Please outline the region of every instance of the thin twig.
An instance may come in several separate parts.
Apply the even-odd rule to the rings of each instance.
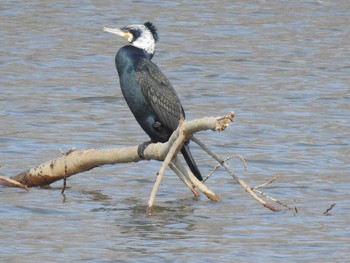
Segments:
[[[268,199],[269,199],[274,202],[279,204],[289,209],[294,209],[288,206],[288,205],[277,199],[268,195],[261,191],[256,189],[256,188],[255,186],[252,190],[257,193],[263,196]]]
[[[224,161],[199,140],[195,137],[194,136],[190,139],[193,141],[197,144],[206,152],[222,165],[227,171],[234,179],[237,182],[243,187],[245,191],[249,193],[254,199],[260,203],[265,207],[273,211],[280,211],[277,208],[269,204],[265,201],[256,195],[252,188],[236,175]]]
[[[277,180],[279,177],[280,176],[275,176],[270,180],[258,186],[253,187],[252,190],[257,193],[272,201],[281,205],[289,209],[293,209],[290,207],[285,203],[275,198],[270,196],[259,190],[258,189],[265,187],[265,186],[270,184]]]
[[[298,213],[298,209],[296,205],[296,199],[293,199],[294,205],[294,210],[296,214]]]
[[[63,154],[64,158],[64,169],[63,186],[61,192],[62,196],[64,194],[66,187],[67,176],[68,172],[67,169],[68,169],[66,160],[66,156],[67,156],[72,153],[72,152],[76,150],[77,149],[73,148],[72,149],[68,151],[69,152]]]
[[[62,196],[64,193],[66,188],[66,184],[67,178],[66,175],[63,179],[63,186],[61,192]]]
[[[332,204],[328,209],[327,208],[323,214],[328,216],[331,215],[329,212],[331,210],[336,206],[336,203]]]
[[[256,186],[252,189],[254,190],[265,187],[265,186],[270,184],[277,180],[279,177],[280,176],[276,176],[274,177],[270,180],[258,186]]]
[[[243,163],[245,171],[246,171],[247,167],[246,161],[245,161],[244,157],[243,157],[240,155],[232,155],[230,156],[225,159],[224,158],[224,162],[226,162],[231,159],[236,158],[240,159]],[[215,173],[215,171],[219,168],[223,166],[220,163],[218,164],[210,171],[208,175],[204,178],[203,183],[208,180],[211,176],[211,175]]]

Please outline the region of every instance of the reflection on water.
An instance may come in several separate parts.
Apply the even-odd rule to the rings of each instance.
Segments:
[[[183,262],[200,260],[230,262],[264,261],[343,262],[350,250],[348,224],[350,219],[348,206],[350,138],[349,100],[350,51],[348,47],[350,7],[348,1],[311,1],[287,1],[208,1],[198,4],[188,1],[135,1],[129,4],[108,1],[90,2],[48,3],[44,1],[20,2],[9,1],[1,4],[0,15],[2,29],[1,40],[0,119],[0,174],[12,175],[54,157],[71,148],[101,148],[132,145],[147,140],[133,118],[122,97],[114,64],[114,53],[125,42],[102,31],[103,26],[120,26],[152,20],[159,28],[160,40],[154,60],[169,78],[178,92],[189,118],[221,115],[233,110],[236,114],[234,125],[222,133],[203,132],[197,136],[221,155],[240,154],[248,160],[247,182],[259,184],[276,175],[280,175],[280,180],[266,190],[273,195],[298,206],[298,215],[291,211],[273,214],[257,205],[221,170],[207,183],[225,202],[213,203],[202,197],[195,200],[169,170],[159,193],[153,218],[144,218],[144,211],[159,163],[151,162],[101,167],[69,179],[65,199],[60,193],[61,181],[52,188],[34,188],[28,194],[19,189],[1,188],[0,215],[0,242],[1,262],[54,261],[102,261]],[[204,172],[208,172],[215,164],[193,145],[194,154]],[[333,203],[337,203],[330,216],[324,216],[323,212]],[[240,171],[242,165],[233,161],[231,165]]]

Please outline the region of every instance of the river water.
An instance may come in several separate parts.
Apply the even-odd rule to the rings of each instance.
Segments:
[[[32,188],[29,192],[13,188],[0,188],[0,261],[9,262],[217,262],[344,262],[350,254],[349,164],[350,138],[350,2],[346,0],[258,1],[129,1],[3,1],[0,5],[1,36],[0,65],[0,175],[10,176],[54,158],[73,147],[80,149],[118,147],[135,145],[148,139],[135,122],[122,96],[114,63],[114,56],[119,47],[125,44],[124,40],[102,31],[103,26],[118,27],[150,20],[158,26],[160,38],[154,60],[168,77],[178,92],[189,119],[223,115],[230,111],[236,112],[235,123],[222,133],[202,132],[196,136],[223,157],[235,154],[243,155],[249,165],[245,173],[239,160],[230,161],[231,167],[250,184],[257,185],[275,176],[280,179],[263,190],[298,209],[274,213],[262,207],[248,196],[223,170],[218,170],[206,184],[222,198],[223,202],[215,203],[202,196],[196,200],[171,171],[167,172],[157,197],[155,213],[151,218],[144,217],[145,207],[160,164],[154,161],[101,167],[69,178],[65,197],[59,192],[63,182],[57,182],[50,188]],[[193,143],[192,150],[203,174],[209,173],[215,163]],[[335,202],[329,216],[322,214]]]

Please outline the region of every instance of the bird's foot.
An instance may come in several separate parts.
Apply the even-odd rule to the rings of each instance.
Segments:
[[[146,148],[147,148],[149,144],[153,143],[151,139],[150,141],[144,142],[142,144],[138,145],[138,147],[137,151],[140,158],[144,159],[144,152]]]

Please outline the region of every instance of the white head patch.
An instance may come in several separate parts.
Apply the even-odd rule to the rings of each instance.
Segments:
[[[131,25],[124,28],[127,30],[133,35],[133,38],[129,40],[130,44],[136,47],[144,50],[148,53],[153,55],[155,51],[155,40],[153,36],[151,31],[144,25]]]

